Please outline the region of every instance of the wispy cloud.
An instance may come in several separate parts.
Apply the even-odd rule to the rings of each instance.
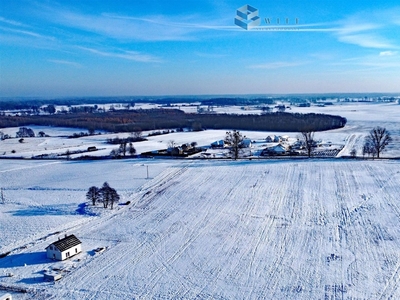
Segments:
[[[364,48],[387,49],[394,49],[399,48],[398,41],[391,39],[385,35],[385,30],[394,26],[396,26],[396,19],[393,14],[393,11],[400,11],[397,7],[390,10],[364,11],[353,15],[343,20],[339,21],[340,26],[335,34],[340,42],[357,45]]]
[[[194,16],[166,16],[162,15],[144,16],[139,17],[133,16],[124,16],[113,14],[90,14],[72,11],[69,8],[44,6],[41,12],[49,22],[55,22],[64,26],[81,30],[106,37],[121,40],[163,41],[172,41],[191,40],[195,39],[194,35],[190,34],[196,31],[213,27],[203,24],[199,24],[195,21],[202,18]],[[181,23],[170,22],[171,19],[181,19]]]
[[[123,59],[139,62],[148,63],[161,63],[162,61],[163,60],[155,56],[135,51],[129,51],[123,50],[119,52],[111,52],[103,51],[91,48],[78,46],[77,48],[81,49],[94,54],[101,56],[107,57],[111,57]]]
[[[53,37],[40,34],[33,31],[22,29],[11,28],[2,26],[0,26],[0,30],[5,31],[3,32],[8,32],[20,35],[23,35],[37,38],[42,39],[51,40],[55,40],[55,38]]]
[[[22,27],[28,27],[27,25],[13,20],[10,20],[0,16],[0,22],[5,23],[9,25],[17,26]]]
[[[71,28],[77,29],[108,38],[120,40],[161,41],[190,41],[199,39],[198,33],[210,31],[237,31],[242,29],[233,25],[233,20],[232,16],[224,17],[220,15],[214,16],[209,15],[205,19],[203,14],[172,14],[164,15],[160,14],[148,15],[125,15],[113,13],[86,13],[64,6],[56,5],[52,6],[46,5],[40,5],[40,14],[48,21]]]
[[[354,71],[360,71],[359,67],[365,68],[366,67],[370,68],[370,70],[375,69],[375,70],[382,69],[380,70],[387,69],[395,69],[400,67],[400,60],[398,55],[397,57],[397,51],[384,51],[379,53],[379,55],[370,55],[355,57],[344,59],[338,62],[332,63],[329,65],[336,66],[355,66]]]
[[[78,63],[65,60],[49,59],[47,60],[52,63],[65,65],[72,66],[78,68],[82,67],[82,65]]]
[[[351,44],[357,45],[361,47],[368,48],[384,49],[391,48],[396,48],[396,46],[391,42],[385,38],[375,34],[367,33],[349,34],[345,34],[339,33],[338,38],[339,41]]]
[[[256,69],[278,69],[282,68],[295,67],[307,64],[309,62],[289,62],[282,61],[278,62],[273,62],[261,64],[251,65],[247,68]]]
[[[379,53],[379,56],[396,56],[398,53],[398,51],[383,51]]]
[[[216,58],[216,59],[219,58],[225,57],[228,55],[224,54],[216,53],[211,53],[197,52],[198,51],[194,52],[194,54],[200,57],[207,58],[211,58],[209,59]]]

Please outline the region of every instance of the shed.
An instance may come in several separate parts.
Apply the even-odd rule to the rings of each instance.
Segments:
[[[54,272],[46,272],[48,273],[44,273],[44,280],[49,281],[56,281],[61,279],[62,277],[62,275],[58,273]]]
[[[77,254],[81,252],[81,242],[75,235],[71,235],[67,236],[67,235],[62,239],[60,239],[46,247],[47,257],[51,259],[60,260],[64,260]]]

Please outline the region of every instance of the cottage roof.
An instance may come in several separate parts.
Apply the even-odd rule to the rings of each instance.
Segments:
[[[64,238],[57,241],[53,243],[52,244],[62,252],[73,247],[78,245],[82,243],[81,242],[75,235],[69,235]]]

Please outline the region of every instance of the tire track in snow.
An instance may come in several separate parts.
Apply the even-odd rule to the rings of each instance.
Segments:
[[[390,174],[387,174],[386,178],[376,177],[376,170],[374,170],[370,164],[366,168],[370,175],[376,183],[379,188],[375,193],[370,196],[370,200],[371,199],[378,196],[378,194],[387,193],[385,189],[394,190],[396,195],[400,195],[400,186],[398,180],[400,172],[399,171],[395,171]],[[379,295],[379,299],[386,299],[393,298],[395,294],[400,295],[399,289],[400,281],[400,261],[398,256],[397,258],[398,262],[396,264],[382,291],[379,291],[377,295]],[[400,209],[396,202],[397,199],[390,194],[383,198],[385,199],[386,203],[392,210],[396,216],[398,223],[400,220]],[[392,249],[392,253],[396,253],[398,251],[396,247]],[[390,258],[386,258],[386,259],[390,261]]]
[[[186,250],[201,236],[217,223],[223,213],[223,209],[218,209],[224,207],[224,203],[225,202],[221,201],[219,206],[215,208],[218,212],[211,211],[214,207],[209,204],[213,204],[211,199],[207,202],[208,206],[204,216],[193,225],[190,228],[187,232],[184,242],[180,246],[174,253],[173,255],[166,259],[164,263],[151,273],[154,274],[148,279],[148,283],[146,286],[146,290],[149,290],[141,297],[151,297],[150,293],[155,287],[165,272],[173,269],[172,264],[185,253]],[[224,198],[228,200],[233,190],[232,187],[230,191]],[[182,282],[181,280],[181,284],[186,285]]]
[[[55,162],[45,163],[37,165],[29,166],[27,166],[15,168],[5,170],[1,170],[0,173],[6,173],[15,171],[19,171],[29,169],[40,168],[46,166],[52,165],[55,164],[59,164],[63,162],[64,161],[57,161]]]

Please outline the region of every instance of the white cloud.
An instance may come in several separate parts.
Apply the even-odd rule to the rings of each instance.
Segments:
[[[112,14],[86,14],[59,7],[55,8],[47,6],[43,6],[42,11],[48,21],[63,25],[71,28],[75,28],[106,37],[121,40],[165,41],[194,40],[193,32],[213,27],[196,22],[201,17],[191,16],[169,16],[159,15],[135,17],[136,16],[123,16]],[[181,23],[171,22],[171,19],[183,21]]]
[[[249,68],[254,69],[278,69],[282,68],[295,67],[307,64],[309,62],[286,62],[282,61],[280,62],[273,62],[261,64],[251,65],[250,64]]]
[[[395,49],[399,47],[394,40],[389,39],[385,35],[385,31],[396,23],[393,18],[393,11],[398,8],[393,8],[393,10],[364,11],[355,14],[339,22],[340,26],[335,34],[339,41],[360,46],[365,48],[388,49]]]
[[[7,19],[3,17],[0,17],[0,22],[6,23],[6,24],[15,26],[24,27],[28,27],[28,26],[22,23],[12,20]]]
[[[69,66],[78,67],[78,68],[82,66],[78,63],[64,60],[50,59],[48,61],[56,64],[69,65]]]
[[[197,52],[197,50],[194,54],[200,57],[207,58],[220,58],[228,56],[225,54],[211,53]]]
[[[379,56],[394,56],[398,54],[398,51],[384,51],[380,52]]]
[[[0,26],[0,30],[7,32],[15,33],[18,35],[23,35],[41,39],[51,40],[55,40],[55,38],[53,37],[43,35],[32,31],[24,30],[19,29],[11,28]]]
[[[374,34],[364,33],[360,33],[358,34],[339,34],[338,39],[339,41],[343,42],[360,46],[366,48],[375,48],[379,49],[386,48],[395,48],[395,46],[391,42],[384,38],[376,35]]]
[[[159,63],[163,61],[159,58],[155,56],[135,51],[128,51],[124,50],[119,52],[108,52],[95,49],[91,48],[83,47],[78,46],[77,48],[87,51],[100,56],[119,58],[138,62],[149,63]]]

